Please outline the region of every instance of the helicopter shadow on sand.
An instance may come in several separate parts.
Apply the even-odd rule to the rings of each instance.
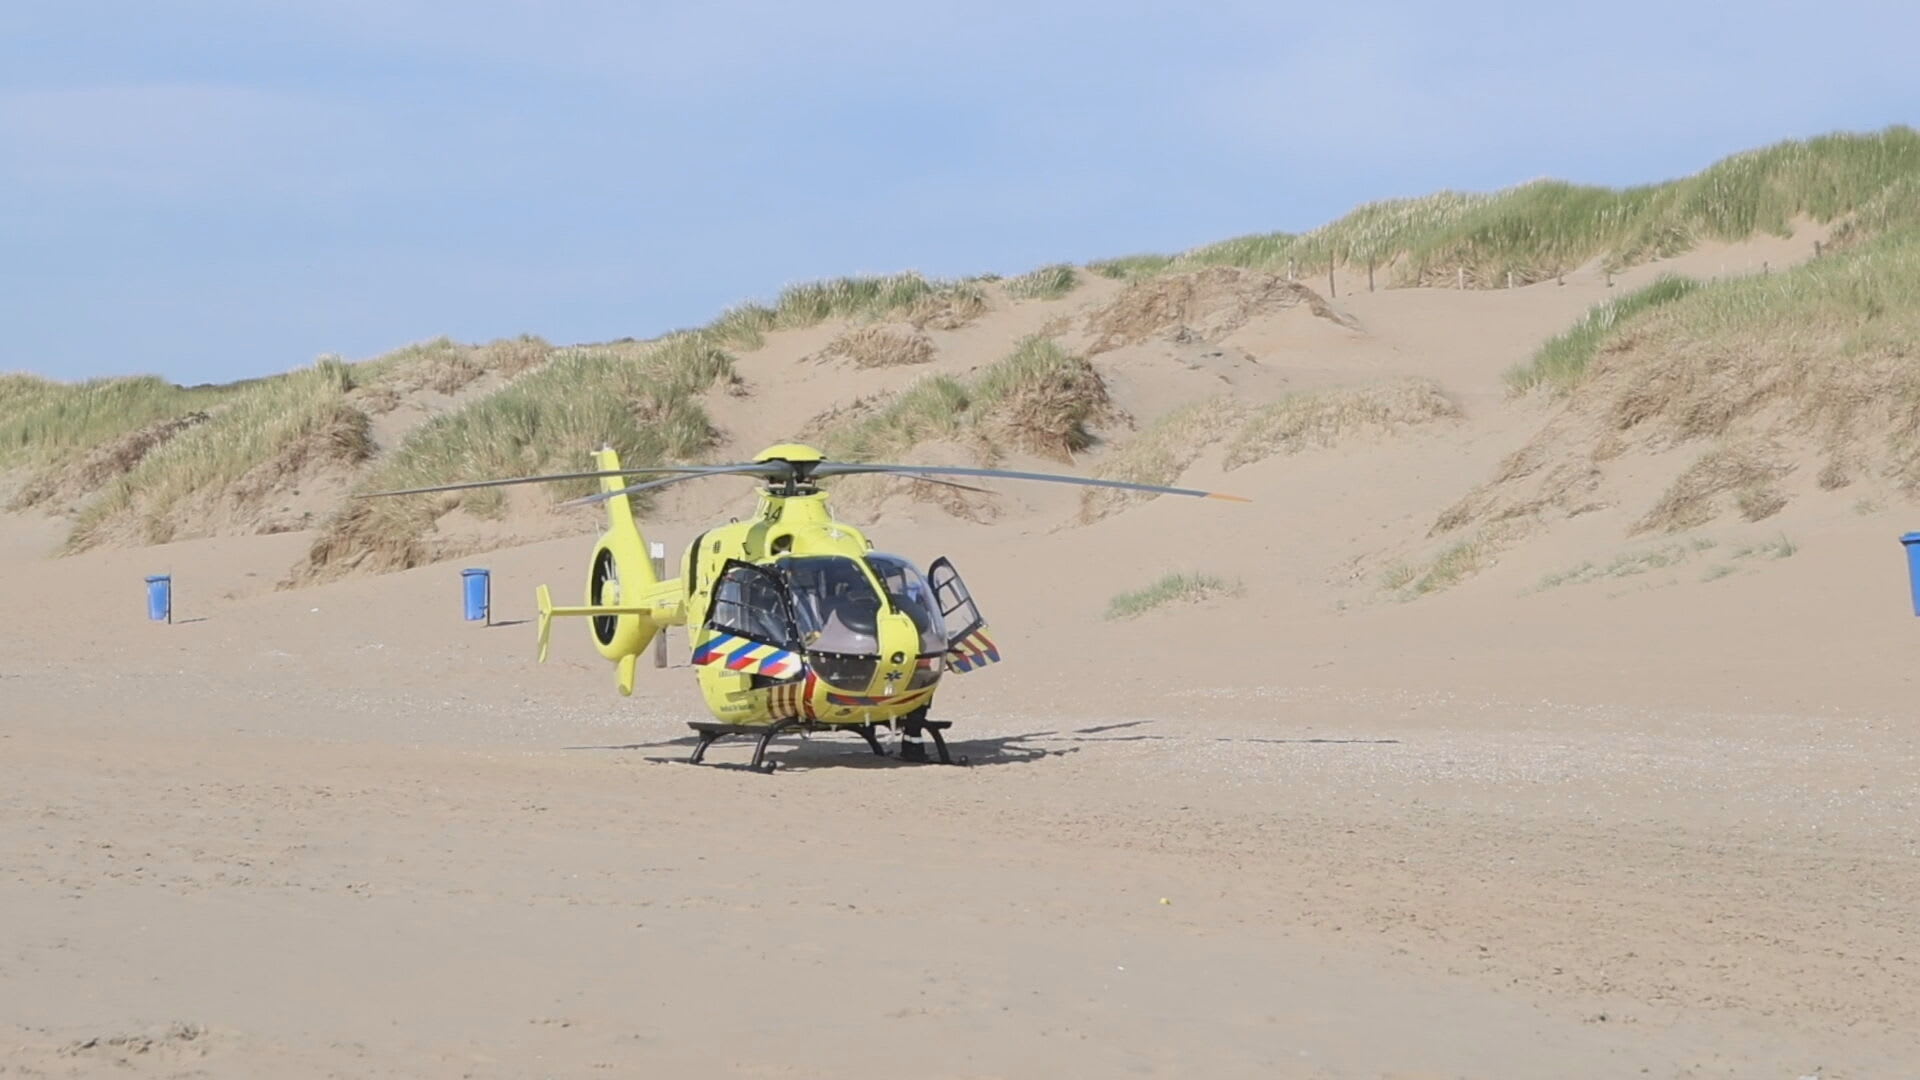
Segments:
[[[805,736],[783,736],[770,746],[767,757],[781,771],[832,768],[863,769],[939,765],[932,761],[904,761],[893,748],[884,756],[874,755],[864,742],[849,738]],[[965,767],[1014,765],[1035,762],[1043,758],[1078,752],[1079,747],[1036,747],[1022,744],[1056,735],[1049,731],[1006,736],[947,741],[952,765]],[[568,746],[567,750],[643,751],[682,748],[690,754],[700,739],[695,734],[635,744]],[[732,752],[750,756],[753,743],[749,737],[715,742],[709,754]],[[710,756],[700,766],[749,772],[750,766],[746,760],[716,760]],[[655,754],[643,758],[651,764],[688,764],[686,756],[671,757]]]
[[[1149,720],[1133,720],[1064,730],[1031,731],[1010,735],[947,740],[953,765],[978,766],[1019,765],[1075,753],[1102,743],[1195,741],[1197,737],[1130,731],[1154,723]],[[884,757],[874,755],[862,742],[840,739],[803,738],[795,736],[777,741],[769,751],[769,760],[777,762],[780,769],[917,767],[926,763],[903,761],[892,750]],[[1396,745],[1402,740],[1391,738],[1271,737],[1261,736],[1198,736],[1214,742],[1305,745]],[[569,750],[661,750],[671,747],[690,750],[698,743],[698,736],[690,734],[676,738],[636,744],[569,746]],[[702,765],[745,771],[750,767],[745,761],[709,761]],[[644,759],[652,763],[686,764],[686,758],[651,755]],[[715,744],[750,750],[751,740]]]

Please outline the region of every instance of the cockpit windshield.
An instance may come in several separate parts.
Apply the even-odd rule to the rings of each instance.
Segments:
[[[878,653],[878,618],[883,602],[855,559],[837,556],[808,556],[783,559],[778,565],[787,582],[801,644],[806,650],[848,654],[869,655]]]
[[[912,619],[919,633],[921,654],[925,655],[943,653],[948,645],[933,592],[925,578],[915,566],[904,558],[888,554],[874,553],[867,556],[867,562],[885,589],[893,605]]]

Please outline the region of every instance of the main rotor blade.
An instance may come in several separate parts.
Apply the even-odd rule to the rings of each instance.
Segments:
[[[889,474],[924,483],[938,485],[970,492],[984,494],[997,497],[1000,493],[990,489],[955,482],[917,473],[903,473]]]
[[[819,477],[865,473],[925,474],[1023,480],[1058,483],[1090,487],[1218,499],[1241,502],[1252,502],[1247,498],[1231,494],[1140,483],[1064,475],[966,467],[839,463],[823,462],[814,468],[813,475]]]
[[[734,475],[749,475],[771,480],[784,479],[791,473],[791,465],[783,461],[774,461],[726,466],[708,467],[696,473],[668,477],[625,487],[614,491],[602,492],[566,501],[557,505],[564,507],[591,505],[617,497],[707,476]]]
[[[932,476],[916,473],[906,473],[901,475],[916,481],[943,486],[976,493],[998,496],[999,492],[984,488],[936,478]]]
[[[612,477],[640,476],[665,473],[671,474],[706,475],[738,468],[738,466],[657,466],[543,475],[513,478],[455,483],[397,490],[356,494],[353,498],[370,498],[443,492],[525,484]]]

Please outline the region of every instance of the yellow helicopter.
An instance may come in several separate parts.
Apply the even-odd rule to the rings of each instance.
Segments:
[[[842,730],[861,734],[875,754],[887,756],[876,732],[882,725],[900,736],[900,760],[927,761],[923,738],[930,736],[939,762],[952,762],[942,733],[950,724],[927,716],[943,673],[965,673],[999,662],[1002,655],[964,582],[945,557],[922,570],[903,557],[877,552],[862,530],[833,518],[818,482],[839,475],[886,473],[982,492],[946,477],[1015,479],[1241,501],[1236,495],[1130,482],[981,468],[832,462],[809,445],[783,444],[767,448],[749,462],[723,465],[623,467],[614,449],[597,450],[592,471],[451,484],[364,495],[385,497],[581,479],[598,480],[601,491],[562,505],[606,504],[610,526],[593,548],[584,606],[555,607],[546,585],[537,589],[539,659],[546,659],[554,617],[587,617],[597,651],[616,665],[619,691],[631,695],[638,659],[664,626],[689,625],[692,659],[712,721],[689,722],[699,737],[689,761],[699,764],[712,742],[735,734],[758,737],[750,768],[771,772],[766,750],[780,732]],[[687,545],[678,578],[660,580],[629,502],[632,494],[690,480],[731,474],[764,480],[755,516],[709,529]]]

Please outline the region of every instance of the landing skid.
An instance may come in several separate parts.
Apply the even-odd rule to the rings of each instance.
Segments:
[[[768,725],[738,725],[712,721],[691,721],[688,726],[700,736],[688,760],[688,764],[701,764],[711,743],[733,736],[757,738],[750,766],[754,771],[771,772],[775,763],[766,760],[766,753],[773,740],[782,733],[852,732],[861,735],[876,756],[888,756],[877,735],[878,724],[851,725],[845,724],[830,725],[788,718]],[[951,721],[923,721],[918,726],[931,735],[940,765],[953,763],[943,736]]]

